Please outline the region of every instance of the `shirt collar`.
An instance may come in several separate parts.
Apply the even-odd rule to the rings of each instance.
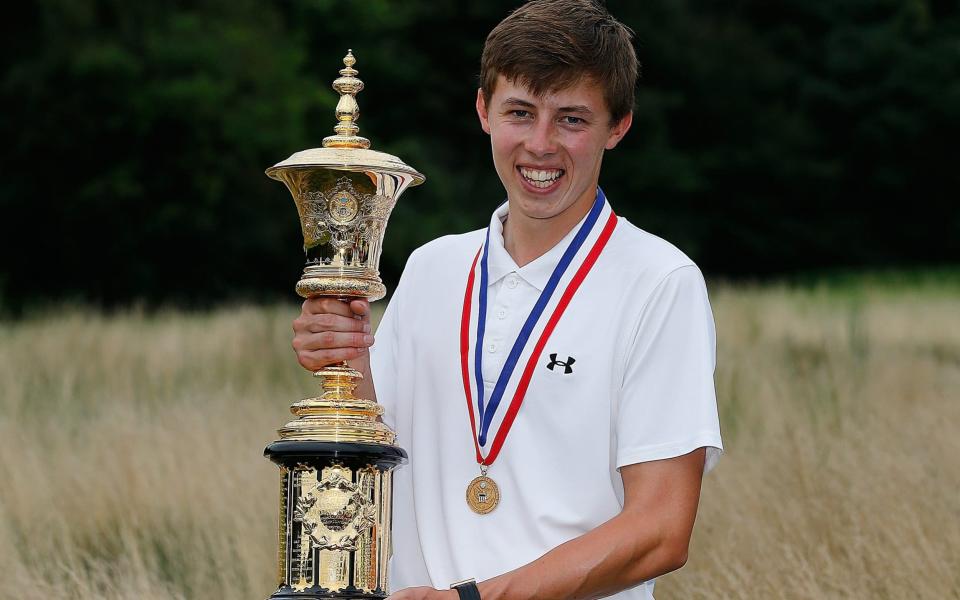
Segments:
[[[578,230],[586,219],[587,214],[569,231],[565,237],[544,254],[522,267],[518,267],[505,248],[503,234],[504,223],[509,213],[509,202],[504,202],[494,212],[491,218],[490,225],[488,260],[488,287],[493,285],[511,272],[515,272],[525,281],[541,291],[545,288],[557,264]]]

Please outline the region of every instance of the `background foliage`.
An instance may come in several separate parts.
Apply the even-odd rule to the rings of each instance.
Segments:
[[[0,110],[2,176],[0,180],[0,302],[14,309],[38,298],[69,297],[110,304],[141,298],[151,302],[205,302],[215,298],[287,296],[302,264],[295,211],[286,189],[262,175],[264,168],[303,148],[316,146],[331,130],[335,94],[329,87],[347,47],[354,48],[367,89],[361,95],[361,129],[379,150],[396,154],[429,176],[427,184],[406,193],[391,220],[382,270],[390,284],[413,248],[438,235],[481,227],[503,195],[472,108],[479,57],[485,35],[518,1],[227,1],[40,0],[8,6],[1,39]],[[710,275],[765,277],[833,267],[944,265],[960,260],[958,137],[960,133],[960,5],[942,0],[724,0],[649,0],[641,3],[609,1],[611,12],[634,29],[643,71],[633,131],[607,159],[601,181],[619,214],[684,249]]]

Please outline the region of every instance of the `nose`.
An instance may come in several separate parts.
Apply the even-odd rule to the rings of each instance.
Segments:
[[[534,122],[532,127],[528,131],[524,146],[527,151],[531,154],[538,157],[542,157],[550,155],[556,152],[556,129],[554,124],[547,119],[541,119]]]

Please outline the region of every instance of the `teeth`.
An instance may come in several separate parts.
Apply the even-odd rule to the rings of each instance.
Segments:
[[[530,183],[536,187],[541,188],[548,187],[565,172],[561,169],[538,170],[521,167],[520,170],[522,175]]]

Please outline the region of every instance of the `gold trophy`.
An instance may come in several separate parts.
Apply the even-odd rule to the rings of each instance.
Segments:
[[[394,445],[396,434],[378,419],[383,409],[375,402],[352,394],[362,374],[343,363],[319,370],[313,375],[320,379],[321,395],[296,402],[289,409],[297,417],[278,430],[280,439],[267,446],[263,453],[281,468],[278,567],[278,589],[269,599],[381,599],[387,596],[387,564],[391,553],[392,469],[406,460],[406,451]],[[379,277],[378,265],[387,220],[399,196],[408,186],[422,184],[424,176],[394,156],[369,149],[370,141],[359,136],[356,94],[363,89],[352,52],[348,51],[333,87],[341,95],[336,109],[335,135],[323,139],[322,148],[304,150],[266,170],[267,176],[285,183],[294,198],[300,219],[307,263],[295,290],[303,297],[329,297],[344,300],[367,298],[372,301],[385,297],[386,289]]]

